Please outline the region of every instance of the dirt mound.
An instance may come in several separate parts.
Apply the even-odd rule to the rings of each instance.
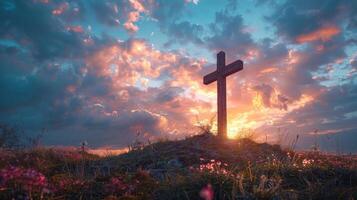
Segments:
[[[211,160],[219,161],[223,163],[238,164],[246,166],[247,163],[262,163],[276,159],[281,160],[287,158],[287,153],[281,149],[279,145],[259,144],[248,139],[232,140],[222,140],[218,137],[210,134],[204,134],[191,137],[183,140],[158,142],[130,152],[118,156],[116,160],[116,166],[125,171],[134,171],[139,168],[147,170],[150,169],[163,169],[175,167],[188,167],[198,165]]]

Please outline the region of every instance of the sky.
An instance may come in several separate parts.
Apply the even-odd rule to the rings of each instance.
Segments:
[[[203,85],[203,76],[216,70],[216,54],[220,51],[226,51],[227,63],[240,59],[244,61],[244,70],[227,77],[228,131],[229,138],[235,138],[254,131],[254,137],[262,141],[289,144],[299,135],[298,148],[306,150],[317,144],[321,150],[333,152],[357,152],[357,1],[345,0],[284,1],[262,0],[57,0],[1,0],[0,8],[0,123],[20,127],[27,138],[42,135],[42,143],[47,146],[78,146],[80,142],[87,141],[91,148],[106,148],[117,149],[124,148],[137,139],[149,141],[165,138],[171,139],[182,138],[198,133],[198,127],[215,121],[216,105],[216,84]]]

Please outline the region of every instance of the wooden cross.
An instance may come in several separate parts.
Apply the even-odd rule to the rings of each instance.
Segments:
[[[217,96],[218,128],[218,135],[223,138],[227,138],[227,119],[226,96],[226,77],[230,75],[243,69],[243,63],[240,59],[228,65],[225,64],[225,53],[222,51],[217,54],[217,70],[203,77],[203,83],[206,85],[211,83],[215,81],[217,81],[217,92],[218,92]]]

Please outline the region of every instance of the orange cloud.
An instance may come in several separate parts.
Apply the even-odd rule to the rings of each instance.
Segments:
[[[136,32],[138,31],[138,27],[133,23],[137,21],[138,21],[140,14],[139,12],[135,11],[134,12],[130,12],[128,16],[128,19],[126,23],[124,23],[124,28],[131,32]]]
[[[124,28],[130,32],[137,32],[139,30],[138,26],[137,26],[131,22],[127,22],[125,23],[124,24]]]
[[[132,7],[139,12],[145,12],[146,10],[142,3],[137,0],[129,0],[129,3],[130,1]]]
[[[110,77],[118,88],[127,85],[134,85],[139,82],[143,85],[147,85],[149,80],[153,80],[160,76],[162,71],[176,64],[176,55],[172,53],[164,53],[154,49],[144,41],[140,40],[133,40],[126,43],[120,43],[105,47],[95,53],[87,58],[87,64],[90,70],[101,76]]]
[[[271,67],[264,69],[259,72],[263,74],[269,73],[272,73],[278,71],[278,68],[274,67]]]
[[[319,29],[310,33],[301,35],[296,38],[296,41],[299,43],[303,43],[310,42],[318,40],[320,40],[324,42],[330,40],[333,36],[338,35],[341,31],[338,27],[334,26],[327,26]]]

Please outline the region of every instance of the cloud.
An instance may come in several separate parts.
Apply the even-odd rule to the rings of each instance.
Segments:
[[[160,103],[162,103],[169,102],[173,100],[177,97],[179,96],[179,94],[183,92],[183,89],[179,87],[168,87],[170,88],[166,88],[166,90],[162,91],[156,96],[155,101],[155,102]]]
[[[124,24],[124,28],[130,32],[133,33],[137,32],[139,28],[133,23],[137,22],[139,20],[140,14],[141,13],[147,12],[146,8],[137,0],[129,0],[130,4],[134,11],[129,12],[127,17],[127,21]]]
[[[40,59],[47,59],[63,57],[74,57],[79,56],[82,51],[81,48],[81,37],[73,32],[68,32],[58,19],[49,15],[49,11],[47,7],[34,4],[30,2],[14,1],[7,2],[13,6],[11,9],[7,9],[3,4],[0,8],[1,9],[0,20],[7,23],[2,23],[0,26],[0,35],[1,37],[16,41],[25,48],[29,50],[34,56]]]
[[[253,87],[254,90],[257,91],[260,96],[265,107],[274,107],[282,109],[287,110],[287,108],[288,98],[283,96],[283,95],[277,93],[277,91],[269,85],[267,84],[261,84]]]
[[[332,39],[330,38],[340,33],[340,29],[337,27],[331,26],[329,27],[322,27],[322,28],[307,34],[299,35],[296,39],[297,42],[300,43],[310,42],[318,40],[325,41]]]
[[[184,13],[186,6],[185,2],[180,0],[164,1],[166,0],[158,0],[151,4],[151,16],[159,22],[161,27],[166,27],[180,18]]]
[[[176,137],[192,133],[193,129],[186,131],[187,127],[192,126],[193,115],[187,114],[192,107],[197,104],[197,100],[188,98],[183,94],[187,89],[178,84],[175,86],[171,83],[176,69],[186,70],[187,74],[191,69],[200,70],[203,62],[188,58],[176,52],[162,52],[152,47],[147,41],[140,39],[132,39],[122,42],[109,38],[93,38],[94,43],[83,51],[82,58],[78,58],[56,55],[53,63],[49,58],[35,56],[31,51],[24,51],[22,46],[17,47],[17,43],[11,43],[0,46],[1,67],[0,84],[4,97],[0,102],[1,113],[0,118],[0,123],[18,123],[31,135],[44,128],[50,132],[46,135],[45,142],[52,145],[60,144],[75,145],[82,140],[87,140],[94,146],[102,146],[107,144],[119,147],[125,146],[132,141],[138,131],[142,132],[146,137],[141,139],[151,139],[163,136]],[[48,37],[48,43],[52,44],[56,37]],[[84,32],[78,32],[80,38]],[[54,27],[58,24],[50,24]],[[57,135],[61,135],[60,140]]]
[[[161,31],[169,37],[169,41],[165,45],[170,45],[174,43],[185,43],[185,44],[190,42],[201,45],[203,41],[202,40],[202,35],[204,32],[204,26],[197,24],[183,18],[192,15],[188,8],[190,3],[197,4],[199,1],[191,1],[179,0],[165,1],[159,0],[152,3],[149,7],[149,15],[155,20],[159,26]]]
[[[96,14],[97,19],[101,22],[109,26],[119,26],[120,24],[130,33],[134,33],[138,31],[139,27],[135,23],[139,20],[141,15],[144,15],[148,13],[148,9],[146,7],[152,4],[151,1],[146,1],[144,5],[141,1],[135,0],[124,1],[120,1],[110,0],[112,1],[101,2],[95,1],[91,1],[90,5]]]
[[[203,34],[203,30],[204,30],[202,26],[197,24],[193,24],[187,21],[183,21],[185,22],[176,22],[169,25],[168,29],[168,33],[170,36],[172,41],[185,43],[192,42],[196,44],[202,45],[204,43],[200,36],[201,35]]]
[[[185,0],[185,2],[190,3],[196,4],[196,6],[199,2],[199,0]]]
[[[97,146],[104,145],[111,137],[123,140],[117,144],[124,146],[130,143],[137,131],[134,127],[140,127],[147,137],[157,137],[163,134],[182,132],[178,127],[190,123],[167,123],[168,118],[181,121],[187,120],[180,111],[181,104],[188,104],[184,97],[179,97],[183,90],[178,87],[162,86],[158,85],[152,86],[147,85],[151,81],[164,82],[164,73],[169,74],[168,68],[177,65],[184,65],[190,63],[179,63],[185,61],[184,57],[174,53],[164,53],[152,48],[145,40],[131,39],[122,43],[106,35],[99,39],[94,36],[88,37],[87,32],[79,25],[73,25],[68,22],[60,21],[72,4],[64,4],[63,11],[52,13],[56,6],[49,3],[40,4],[13,2],[11,10],[2,5],[0,18],[7,23],[2,24],[0,36],[6,41],[0,44],[1,69],[0,81],[3,97],[0,102],[0,123],[20,124],[29,134],[33,134],[45,127],[50,132],[46,139],[49,144],[61,144],[74,145],[81,140],[89,139]],[[131,6],[140,12],[144,9],[135,1],[131,1]],[[64,138],[72,138],[65,141],[58,139],[59,134]],[[89,37],[91,41],[89,44],[83,41]],[[31,20],[27,15],[32,15]],[[110,144],[115,145],[116,141]]]
[[[58,7],[53,10],[52,9],[52,14],[55,15],[60,15],[66,11],[68,7],[68,3],[66,2],[63,3],[58,6]]]
[[[131,32],[137,32],[139,28],[135,25],[134,26],[134,22],[138,21],[140,13],[135,11],[136,12],[130,12],[128,15],[128,19],[124,24],[124,28]]]
[[[162,30],[165,33],[169,36],[169,40],[168,44],[177,43],[192,43],[208,49],[215,52],[222,50],[230,52],[234,55],[244,55],[248,53],[248,51],[254,48],[254,43],[249,32],[247,32],[241,15],[236,13],[231,12],[228,6],[224,9],[215,13],[215,21],[206,26],[199,24],[195,24],[190,21],[181,19],[182,12],[186,11],[184,5],[182,5],[177,7],[178,11],[173,14],[166,13],[165,18],[159,14],[159,23]],[[161,14],[160,10],[161,9],[174,9],[166,6],[158,9]],[[155,11],[152,15],[155,16]]]
[[[207,46],[211,49],[216,51],[223,50],[230,53],[232,55],[236,56],[241,55],[245,55],[246,52],[254,46],[253,40],[251,38],[250,34],[244,31],[243,19],[240,14],[234,15],[231,14],[226,11],[220,11],[222,12],[217,12],[215,18],[215,22],[210,24],[210,29],[213,35],[205,38],[205,42],[207,42]]]
[[[355,4],[350,1],[326,0],[328,1],[318,0],[319,1],[303,2],[288,1],[276,6],[276,10],[272,16],[267,17],[268,21],[273,21],[277,29],[277,34],[291,41],[302,42],[313,41],[317,39],[325,40],[339,33],[337,26],[343,23],[352,24],[357,7]]]
[[[356,118],[357,104],[354,102],[357,97],[357,91],[354,84],[350,83],[342,86],[336,86],[326,89],[312,101],[300,108],[288,113],[282,118],[276,122],[276,127],[284,127],[288,129],[291,135],[301,134],[300,148],[308,148],[312,145],[311,138],[313,138],[315,134],[321,135],[318,140],[323,144],[323,140],[329,137],[339,137],[343,138],[347,134],[352,141],[357,141],[357,135],[353,134],[354,130],[357,128],[353,122]],[[325,150],[330,150],[335,148],[335,144],[331,147],[323,145]],[[356,151],[349,147],[343,152]],[[343,144],[350,145],[349,141]],[[286,123],[288,122],[293,122],[292,124]]]
[[[264,102],[265,106],[270,107],[271,105],[271,104],[270,100],[272,95],[273,89],[272,87],[266,84],[260,84],[262,85],[258,85],[253,88],[254,90],[258,91],[261,95],[263,99],[263,104]]]

